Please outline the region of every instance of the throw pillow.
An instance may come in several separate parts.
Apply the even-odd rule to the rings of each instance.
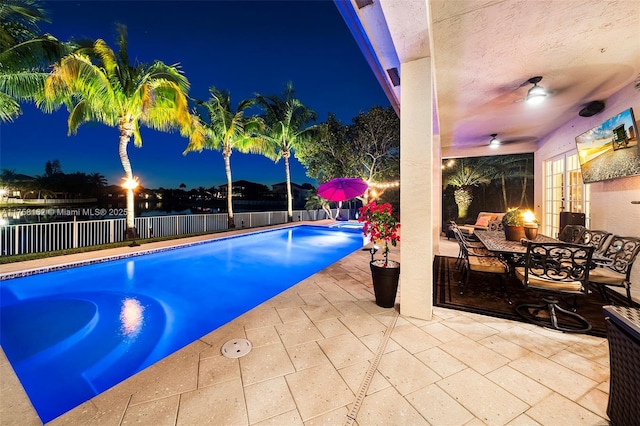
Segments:
[[[489,223],[491,216],[485,215],[481,215],[477,220],[475,224],[475,226],[487,227]]]

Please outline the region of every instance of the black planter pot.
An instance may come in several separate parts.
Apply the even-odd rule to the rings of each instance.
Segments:
[[[383,267],[385,261],[381,260],[375,260],[369,264],[372,275],[376,304],[381,307],[388,308],[394,307],[398,285],[400,272],[400,266],[398,262],[393,261],[389,261],[387,268]]]

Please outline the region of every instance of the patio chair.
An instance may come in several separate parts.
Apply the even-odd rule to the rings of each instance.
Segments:
[[[456,269],[459,270],[463,263],[464,255],[463,257],[464,246],[473,249],[476,253],[489,254],[482,243],[469,235],[462,232],[462,231],[454,221],[451,221],[450,227],[459,246],[459,250],[458,257],[455,263]]]
[[[496,275],[500,278],[501,288],[506,294],[508,303],[512,305],[510,294],[506,285],[509,272],[509,268],[506,262],[501,259],[484,248],[470,246],[465,243],[462,237],[462,233],[458,231],[455,235],[460,247],[462,272],[459,283],[460,287],[460,294],[464,295],[464,288],[468,285],[471,272],[486,274]]]
[[[516,307],[516,312],[527,321],[543,327],[566,332],[585,332],[591,330],[591,324],[583,317],[576,312],[575,296],[585,296],[588,292],[588,284],[591,258],[595,247],[569,243],[541,243],[529,242],[525,259],[525,266],[515,268],[515,275],[523,284],[526,288],[542,295],[542,304],[522,304]],[[572,308],[566,309],[561,306],[561,299],[566,296],[574,296],[574,302]]]
[[[605,245],[608,239],[612,234],[607,231],[601,230],[595,230],[585,229],[584,233],[583,233],[578,242],[578,243],[595,247],[595,252],[601,253],[606,246]]]
[[[564,242],[571,243],[578,243],[578,242],[584,233],[586,229],[583,225],[566,225],[561,231],[558,237],[559,240]]]
[[[606,289],[607,286],[625,288],[629,306],[633,307],[634,303],[631,294],[631,286],[630,277],[633,264],[640,250],[640,238],[614,235],[611,239],[603,253],[611,262],[597,267],[590,272],[589,280],[591,284],[597,285],[602,296],[608,303],[612,303]]]

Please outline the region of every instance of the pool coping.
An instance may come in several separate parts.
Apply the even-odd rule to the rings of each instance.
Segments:
[[[132,252],[124,252],[130,247],[122,247],[114,250],[122,251],[121,253],[98,257],[93,257],[88,259],[67,261],[46,266],[41,266],[13,271],[0,274],[0,281],[2,281],[61,270],[118,260],[122,259],[184,248],[237,237],[249,234],[259,234],[285,228],[291,228],[301,226],[309,226],[330,229],[336,229],[329,226],[334,221],[319,221],[323,223],[304,221],[294,223],[289,223],[257,228],[246,228],[239,230],[229,230],[214,234],[209,234],[205,236],[190,237],[153,243],[148,244],[157,246],[155,247],[138,249]],[[19,262],[16,264],[32,262],[38,262],[44,259],[38,259],[33,261]],[[178,243],[180,241],[194,238],[198,240]],[[353,230],[344,228],[340,231],[353,232]],[[56,256],[45,259],[55,259],[57,257],[61,258],[66,256]],[[78,253],[85,255],[88,253],[98,253],[99,251],[91,252]],[[169,242],[177,242],[170,245],[164,245]]]

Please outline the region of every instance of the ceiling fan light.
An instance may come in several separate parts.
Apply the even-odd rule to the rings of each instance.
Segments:
[[[497,148],[500,144],[500,142],[494,134],[491,140],[490,139],[489,146],[492,148]]]
[[[526,101],[531,104],[538,104],[542,102],[547,95],[546,91],[541,87],[536,84],[531,88],[529,90],[526,97]]]

